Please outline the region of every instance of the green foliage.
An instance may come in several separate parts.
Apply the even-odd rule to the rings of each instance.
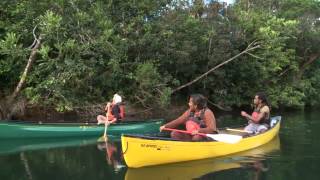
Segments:
[[[165,78],[162,78],[157,69],[155,65],[152,61],[150,61],[143,64],[138,65],[134,75],[137,83],[137,87],[135,93],[134,93],[136,97],[140,97],[138,99],[146,106],[152,106],[159,105],[160,107],[164,107],[169,104],[170,100],[171,93],[171,88],[166,87],[166,82],[161,81]]]
[[[40,15],[39,17],[39,21],[40,29],[41,33],[46,34],[54,33],[55,32],[59,31],[61,25],[62,17],[49,10],[50,11],[45,11],[47,12],[43,15]]]
[[[143,64],[138,65],[138,66],[135,73],[136,81],[139,82],[139,87],[142,89],[146,89],[151,88],[157,85],[160,81],[160,75],[152,62],[148,62]]]
[[[12,1],[6,0],[1,2],[0,31],[0,97],[8,96],[14,89],[26,65],[35,36],[42,36],[43,40],[25,85],[22,96],[35,105],[53,106],[59,111],[67,111],[79,106],[95,103],[104,102],[116,92],[121,92],[127,101],[140,103],[145,106],[166,107],[170,102],[173,89],[187,83],[242,51],[253,41],[259,43],[261,47],[218,69],[196,83],[174,94],[181,97],[196,92],[205,93],[211,101],[227,106],[238,106],[250,104],[250,97],[258,91],[266,91],[274,106],[301,107],[307,104],[319,105],[319,64],[320,24],[319,20],[320,4],[317,0],[281,0],[276,2],[268,0],[238,1],[233,5],[225,7],[213,0],[208,5],[202,1],[170,1],[166,0],[152,1],[96,1],[68,0],[20,1]]]

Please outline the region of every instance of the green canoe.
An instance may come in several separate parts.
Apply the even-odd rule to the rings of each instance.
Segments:
[[[93,123],[39,123],[17,122],[7,122],[0,122],[0,139],[19,138],[44,138],[85,137],[99,137],[103,135],[104,131],[104,125],[97,125]],[[159,127],[163,124],[164,120],[162,119],[153,119],[155,120],[135,121],[128,121],[110,125],[107,130],[107,134],[113,136],[119,136],[124,133],[127,134],[153,134],[159,132]]]

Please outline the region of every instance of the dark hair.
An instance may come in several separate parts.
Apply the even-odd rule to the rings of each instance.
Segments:
[[[268,106],[270,106],[269,102],[268,102],[266,94],[263,92],[260,92],[256,93],[256,97],[257,95],[258,97],[262,102],[263,103],[267,105]]]
[[[201,94],[193,94],[188,98],[192,98],[192,102],[193,100],[194,105],[197,105],[197,107],[199,110],[203,109],[207,107],[207,99]]]

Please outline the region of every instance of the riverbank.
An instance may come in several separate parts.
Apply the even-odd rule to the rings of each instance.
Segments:
[[[77,107],[70,111],[63,112],[59,112],[53,107],[46,106],[42,106],[26,105],[24,110],[19,113],[19,115],[16,115],[11,119],[16,120],[42,122],[96,122],[96,117],[101,114],[105,114],[104,108],[106,104],[102,103],[100,104],[94,104],[86,106],[81,107]],[[158,118],[163,118],[167,120],[171,120],[176,118],[184,112],[188,107],[185,101],[176,100],[169,105],[168,104],[168,108],[145,108],[136,106],[127,101],[125,105],[126,116],[126,120],[136,120]],[[208,105],[210,109],[212,109],[217,119],[221,116],[228,115],[232,115],[236,117],[239,115],[241,110],[252,112],[252,107],[244,105],[240,107],[234,107],[222,108],[213,103],[209,102]],[[276,115],[283,114],[283,112],[297,111],[301,111],[301,109],[289,108],[272,108],[272,113],[270,114]],[[311,111],[317,107],[306,107],[303,111]],[[228,111],[224,110],[228,108]]]

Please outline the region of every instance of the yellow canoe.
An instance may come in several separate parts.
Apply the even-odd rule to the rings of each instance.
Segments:
[[[139,168],[128,168],[126,172],[125,179],[128,180],[149,179],[151,176],[153,180],[165,180],[172,179],[177,180],[192,179],[196,179],[207,174],[225,170],[232,169],[241,168],[245,164],[253,164],[258,163],[265,159],[266,155],[272,152],[280,150],[280,141],[278,136],[266,144],[253,149],[234,154],[226,157],[222,157],[211,159],[199,160],[195,161],[183,162],[156,166]]]
[[[280,127],[281,116],[277,116],[272,118],[271,122],[272,126],[268,131],[256,135],[245,137],[239,142],[235,144],[229,144],[221,142],[214,141],[198,142],[194,142],[176,141],[169,138],[158,138],[143,136],[126,135],[122,135],[121,138],[122,149],[125,161],[128,167],[133,168],[163,164],[187,161],[211,158],[222,156],[239,152],[258,147],[270,141],[278,134]]]

